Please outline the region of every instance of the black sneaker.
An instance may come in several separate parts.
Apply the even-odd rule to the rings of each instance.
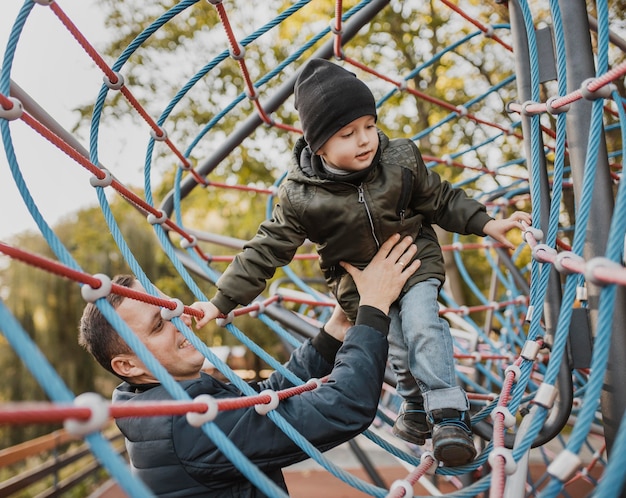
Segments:
[[[428,420],[432,428],[433,451],[435,459],[441,462],[446,466],[451,467],[461,466],[472,461],[476,455],[476,449],[474,445],[471,428],[471,420],[468,412],[462,412],[452,409],[442,409],[440,410],[434,410]]]
[[[404,401],[401,407],[397,418],[392,429],[393,434],[404,440],[419,446],[424,445],[426,440],[431,437],[431,433],[422,401],[418,402]]]

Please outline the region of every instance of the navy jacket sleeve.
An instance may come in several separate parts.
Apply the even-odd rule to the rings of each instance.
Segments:
[[[344,342],[337,354],[335,364],[328,381],[316,389],[282,401],[277,412],[305,438],[323,451],[339,445],[365,430],[371,423],[375,415],[384,375],[388,347],[386,337],[388,322],[385,315],[378,311],[383,317],[375,325],[384,327],[382,332],[367,325],[356,325],[349,330]],[[260,415],[252,408],[220,413],[214,421],[233,443],[255,464],[267,472],[298,462],[308,457],[269,417]],[[192,428],[182,419],[179,427],[174,427],[175,446],[179,457],[189,474],[198,480],[228,480],[241,476],[232,464],[199,429]],[[330,367],[309,341],[295,352],[288,364],[289,368],[304,379],[326,375]],[[289,386],[281,376],[276,376],[261,387],[279,389]]]

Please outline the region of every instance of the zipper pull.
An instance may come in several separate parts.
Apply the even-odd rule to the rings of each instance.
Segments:
[[[364,201],[364,193],[362,185],[359,185],[358,190],[358,201],[359,203],[363,203]]]
[[[400,218],[400,224],[402,225],[404,224],[405,216],[405,211],[404,209],[399,212]]]

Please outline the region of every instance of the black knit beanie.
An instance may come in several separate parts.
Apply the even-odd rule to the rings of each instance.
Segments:
[[[313,153],[317,152],[332,135],[345,126],[356,119],[366,115],[377,116],[375,99],[368,87],[352,73],[333,63],[323,59],[312,59],[303,68],[296,81],[294,90],[295,100],[295,107],[298,111],[305,138]]]

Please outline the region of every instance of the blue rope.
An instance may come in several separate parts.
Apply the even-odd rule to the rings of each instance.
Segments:
[[[27,367],[51,400],[63,403],[70,403],[74,401],[74,395],[64,383],[37,346],[5,306],[4,302],[0,299],[0,320],[2,333],[14,350]],[[140,497],[153,496],[151,492],[142,482],[133,477],[127,464],[116,452],[101,433],[92,433],[86,437],[88,443],[95,456],[111,475],[130,496]]]

